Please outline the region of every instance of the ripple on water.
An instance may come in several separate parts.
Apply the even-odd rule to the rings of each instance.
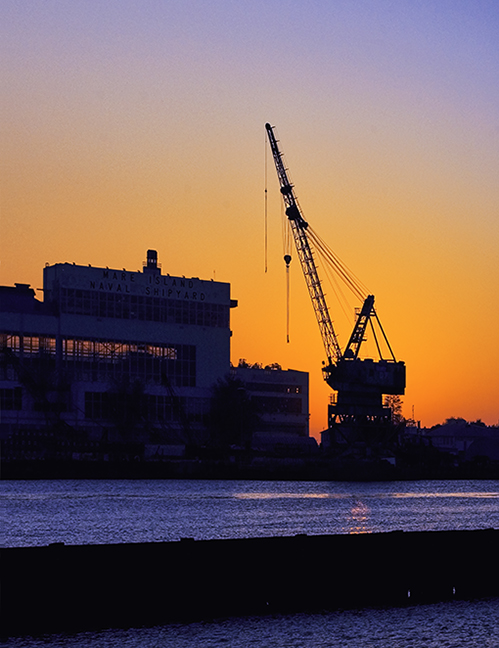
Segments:
[[[23,638],[7,640],[5,648],[48,648],[62,646],[70,648],[212,648],[225,644],[233,648],[296,648],[385,648],[389,647],[406,648],[496,648],[499,634],[499,598],[477,601],[458,601],[401,608],[350,610],[319,614],[280,615],[256,618],[220,619],[209,622],[136,629],[89,632],[70,635],[52,635],[41,638]]]

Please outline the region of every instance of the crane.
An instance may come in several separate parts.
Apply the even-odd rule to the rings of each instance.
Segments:
[[[374,308],[374,295],[365,296],[362,306],[357,315],[354,327],[344,351],[342,352],[331,318],[314,256],[315,249],[321,247],[320,240],[304,218],[300,207],[272,126],[268,122],[265,126],[277,173],[286,215],[290,223],[295,245],[321,334],[327,360],[323,367],[324,377],[329,386],[337,392],[336,400],[329,407],[329,427],[349,428],[349,439],[369,441],[375,431],[386,427],[389,420],[390,410],[383,406],[383,395],[402,395],[405,390],[405,363],[396,359]],[[380,360],[360,359],[359,353],[369,325],[374,336]],[[375,321],[389,350],[390,358],[383,358],[375,330]],[[342,274],[344,279],[352,284],[360,297],[360,293],[344,268],[335,261],[337,270]],[[289,266],[290,256],[286,254],[285,261]]]

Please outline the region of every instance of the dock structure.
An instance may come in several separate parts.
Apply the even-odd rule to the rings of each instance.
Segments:
[[[174,542],[103,545],[66,545],[59,543],[41,547],[5,548],[1,550],[2,613],[2,635],[7,636],[193,621],[218,617],[318,611],[367,606],[395,606],[458,599],[499,596],[499,562],[497,558],[499,530],[487,529],[472,531],[399,532],[352,535],[328,535],[197,541],[189,538]]]

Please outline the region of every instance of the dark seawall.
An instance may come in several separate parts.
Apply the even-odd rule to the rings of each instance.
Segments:
[[[215,617],[329,610],[349,607],[408,604],[499,595],[499,530],[474,531],[408,532],[356,535],[310,536],[198,541],[186,539],[177,542],[136,544],[67,546],[57,544],[46,547],[1,549],[2,609],[2,636],[116,627],[127,627],[207,619]]]
[[[499,479],[499,462],[469,462],[456,466],[447,462],[442,465],[427,463],[403,464],[394,466],[386,461],[358,461],[334,459],[321,457],[265,458],[257,457],[253,460],[236,462],[229,460],[190,459],[155,461],[91,461],[79,460],[57,461],[45,460],[41,461],[31,460],[2,461],[2,480],[72,479],[212,479],[335,481],[385,481],[431,479]]]

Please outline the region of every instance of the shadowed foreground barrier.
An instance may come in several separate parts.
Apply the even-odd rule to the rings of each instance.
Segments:
[[[379,534],[287,537],[197,541],[186,539],[176,542],[110,545],[66,546],[62,544],[29,548],[7,548],[1,550],[2,610],[2,635],[7,635],[145,625],[205,619],[220,616],[327,610],[370,605],[393,605],[499,595],[499,531],[490,529],[477,531],[397,532]]]

